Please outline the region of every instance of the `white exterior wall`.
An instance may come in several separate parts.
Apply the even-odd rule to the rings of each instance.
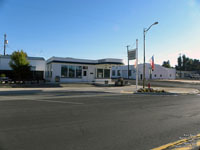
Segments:
[[[115,70],[115,75],[114,77],[111,73],[111,77],[114,78],[123,77],[124,78],[128,78],[128,66],[115,66],[111,68],[113,69],[111,70]],[[135,79],[136,77],[136,72],[135,68],[131,65],[129,66],[129,70],[131,70],[131,74],[130,74],[129,78]],[[119,70],[121,75],[119,77],[118,74],[118,70]]]
[[[44,72],[43,74],[43,78],[45,77],[45,69],[46,63],[44,59],[42,58],[32,57],[28,57],[27,60],[29,61],[30,65],[31,66],[32,66],[31,70],[34,71],[42,71]],[[12,70],[9,64],[9,63],[11,59],[9,55],[5,55],[7,56],[0,56],[0,70]]]
[[[58,76],[60,77],[60,82],[87,82],[90,81],[91,83],[94,78],[91,77],[93,76],[89,74],[92,72],[94,72],[95,75],[95,71],[94,66],[88,65],[71,64],[67,63],[68,64],[58,63],[51,63],[52,65],[52,76],[53,77],[49,78],[51,82],[55,82],[55,77]],[[83,71],[85,71],[85,69],[82,69],[82,78],[62,78],[61,75],[61,67],[62,65],[66,65],[79,66],[88,66],[87,72],[87,76],[85,77],[83,77]]]
[[[166,68],[159,65],[155,64],[155,68],[154,71],[151,72],[152,76],[152,79],[175,79],[176,77],[176,70],[172,68]],[[115,70],[115,76],[112,75],[112,78],[118,78],[118,77],[128,78],[128,72],[127,69],[128,71],[128,66],[120,66],[116,67],[112,67],[112,70]],[[131,76],[129,78],[132,79],[136,79],[136,70],[134,66],[132,65],[130,65],[129,68],[130,71],[131,69]],[[150,64],[146,64],[145,69],[145,77],[146,79],[150,79]],[[143,64],[139,64],[138,67],[138,79],[141,80],[141,74],[143,77]],[[121,75],[119,76],[117,74],[117,70],[120,70]]]
[[[39,60],[35,59],[28,59],[28,60],[30,64],[30,65],[35,67],[35,71],[45,71],[45,60],[37,59]],[[5,57],[0,57],[0,70],[12,70],[9,65],[10,59],[11,61],[10,57],[7,57],[3,58]]]
[[[50,57],[46,62],[46,79],[51,82],[55,82],[55,78],[58,76],[60,78],[60,82],[98,82],[111,81],[111,70],[113,66],[121,65],[123,64],[123,60],[121,59],[116,59],[110,58],[95,60],[82,59],[78,59],[66,57],[67,58],[61,57]],[[82,76],[79,78],[69,78],[69,71],[65,76],[67,77],[62,77],[61,73],[61,69],[62,65],[71,66],[81,66],[82,68]],[[98,78],[97,75],[97,69],[103,69],[103,71],[102,78]],[[105,69],[109,69],[110,71],[110,76],[106,78],[104,77],[104,73]],[[87,71],[87,75],[85,76],[84,77],[84,72]]]
[[[94,65],[82,64],[66,63],[51,63],[48,65],[52,65],[52,75],[51,77],[47,77],[45,78],[51,82],[55,82],[56,75],[60,77],[60,82],[91,82],[98,82],[111,81],[111,70],[113,65],[108,64],[102,65]],[[61,77],[61,69],[62,65],[75,66],[82,66],[82,77],[80,78],[73,78],[65,77]],[[108,78],[97,78],[97,69],[110,69],[110,77]],[[87,71],[87,76],[83,76],[83,72],[86,71]],[[89,68],[87,69],[83,69],[83,66],[87,66]]]
[[[29,60],[28,58],[28,62],[29,61],[31,66],[35,66],[36,67],[35,71],[45,71],[45,67],[46,63],[45,60]]]
[[[154,71],[151,71],[152,76],[152,79],[175,79],[176,77],[176,69],[170,68],[166,68],[160,65],[155,64],[155,68]],[[150,64],[146,64],[146,70],[145,68],[146,72],[145,70],[146,76],[145,74],[146,79],[150,79],[150,72],[151,68],[150,70],[151,67]],[[143,66],[141,63],[139,66],[139,71],[141,75],[143,72]]]
[[[9,65],[10,58],[4,58],[0,57],[0,70],[11,70],[10,66]]]

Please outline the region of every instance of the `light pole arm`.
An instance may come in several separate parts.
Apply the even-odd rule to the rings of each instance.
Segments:
[[[149,32],[147,31],[150,30],[150,28],[155,24],[152,24],[149,28],[145,30],[145,32]]]
[[[158,22],[156,22],[152,24],[148,29],[144,30],[146,34],[146,31],[147,33],[149,29],[150,31],[150,28],[154,25],[158,24]]]

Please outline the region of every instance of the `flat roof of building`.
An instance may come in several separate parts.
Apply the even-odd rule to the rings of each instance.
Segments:
[[[52,57],[47,60],[47,64],[52,63],[67,63],[82,64],[95,64],[93,65],[100,64],[118,64],[123,65],[123,60],[121,59],[109,58],[94,60],[84,59],[80,59],[67,57],[63,58],[65,57]]]
[[[28,55],[27,59],[30,60],[44,60],[44,61],[46,60],[42,57],[29,57]],[[0,58],[5,58],[10,59],[11,55],[7,55],[3,56],[5,55],[0,55]]]

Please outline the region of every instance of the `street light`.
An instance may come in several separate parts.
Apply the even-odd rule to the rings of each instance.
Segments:
[[[143,88],[145,88],[145,36],[148,31],[149,29],[150,31],[150,29],[153,25],[157,25],[159,23],[157,22],[153,23],[149,28],[146,29],[145,27],[143,32],[144,38],[144,58],[143,71]]]

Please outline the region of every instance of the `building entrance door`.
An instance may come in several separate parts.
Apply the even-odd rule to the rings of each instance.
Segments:
[[[87,70],[83,70],[83,74],[82,78],[84,82],[88,82],[88,71]]]

